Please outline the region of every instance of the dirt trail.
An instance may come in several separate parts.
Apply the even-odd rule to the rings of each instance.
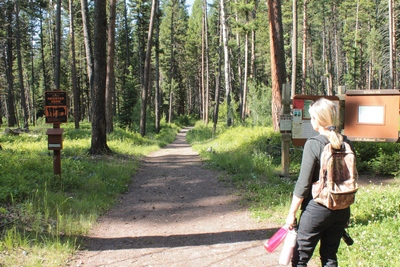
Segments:
[[[270,225],[251,218],[248,210],[240,204],[240,199],[230,187],[219,180],[223,173],[207,169],[185,139],[188,129],[183,129],[173,143],[151,154],[144,159],[140,170],[133,176],[133,180],[128,192],[122,196],[119,204],[101,217],[87,238],[85,246],[72,261],[70,266],[166,266],[170,267],[187,266],[201,267],[210,266],[248,266],[257,267],[278,266],[279,249],[273,253],[267,253],[263,246],[264,241],[277,230],[277,225]]]

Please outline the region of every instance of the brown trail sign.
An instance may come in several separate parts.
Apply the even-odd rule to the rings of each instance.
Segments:
[[[62,91],[49,91],[45,92],[45,111],[46,123],[63,123],[67,122],[67,118],[68,114],[67,109],[67,96],[66,92]]]

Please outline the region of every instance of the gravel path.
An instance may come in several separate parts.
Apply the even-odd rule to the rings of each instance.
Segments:
[[[210,266],[248,266],[257,267],[278,266],[279,248],[273,253],[268,253],[263,247],[263,242],[276,231],[278,226],[256,221],[245,207],[240,204],[240,197],[220,179],[226,174],[208,169],[185,140],[187,129],[183,129],[172,144],[151,154],[144,159],[140,169],[133,177],[128,193],[122,195],[120,203],[101,217],[86,239],[85,247],[77,253],[70,266],[166,266],[170,267],[189,266],[201,267]]]

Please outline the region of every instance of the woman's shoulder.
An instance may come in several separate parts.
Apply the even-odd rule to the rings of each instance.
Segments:
[[[306,143],[319,143],[325,145],[330,142],[329,141],[328,138],[324,135],[319,134],[319,135],[311,137],[307,139]]]

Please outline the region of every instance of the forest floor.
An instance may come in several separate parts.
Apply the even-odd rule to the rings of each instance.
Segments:
[[[94,266],[128,266],[203,267],[208,266],[229,267],[235,266],[268,267],[279,266],[278,262],[281,246],[274,253],[268,253],[263,246],[264,242],[278,230],[280,225],[259,221],[251,217],[250,212],[238,193],[228,184],[224,182],[225,173],[208,169],[197,154],[186,141],[187,129],[182,129],[173,143],[145,157],[138,172],[133,177],[128,192],[120,196],[120,202],[100,218],[84,241],[84,245],[70,261],[67,266],[85,267]],[[317,266],[315,258],[310,267]]]

